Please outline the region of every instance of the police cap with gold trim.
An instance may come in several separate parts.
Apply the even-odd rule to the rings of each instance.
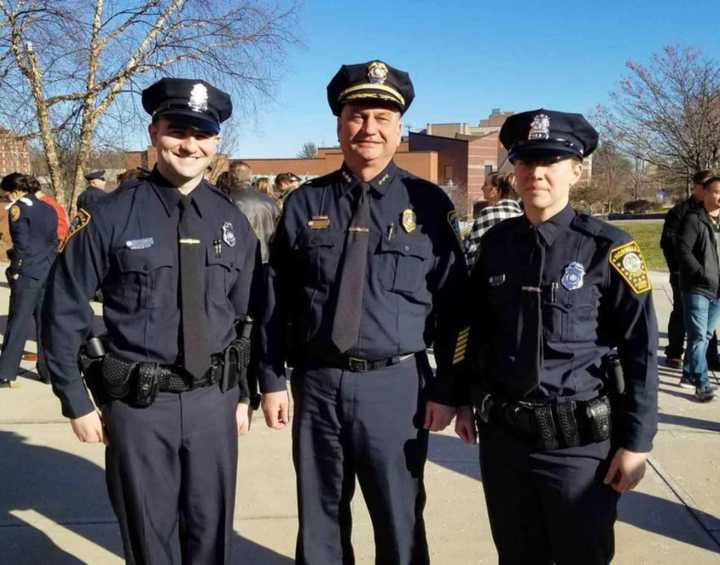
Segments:
[[[343,65],[338,71],[327,86],[327,93],[328,101],[334,115],[339,116],[345,103],[359,101],[365,102],[370,101],[390,103],[398,108],[403,115],[414,99],[414,90],[412,82],[408,73],[395,68],[379,60],[374,60],[361,64]]]
[[[598,131],[580,114],[555,111],[540,108],[540,109],[514,114],[507,119],[500,130],[500,140],[508,152],[508,160],[512,162],[516,160],[533,161],[555,161],[570,157],[585,158],[597,148],[599,138]]]
[[[143,107],[152,117],[154,121],[160,118],[166,118],[179,125],[196,129],[214,134],[219,133],[221,123],[229,118],[232,113],[232,103],[229,95],[202,80],[175,78],[164,78],[142,91],[142,101]]]

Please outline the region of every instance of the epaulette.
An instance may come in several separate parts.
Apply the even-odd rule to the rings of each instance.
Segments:
[[[578,213],[572,222],[573,227],[593,237],[598,237],[613,242],[625,239],[628,237],[624,231],[604,221],[583,213]]]

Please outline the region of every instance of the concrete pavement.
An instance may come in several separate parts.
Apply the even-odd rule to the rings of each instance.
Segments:
[[[0,565],[122,564],[120,536],[104,489],[103,446],[79,444],[59,411],[59,404],[47,386],[34,380],[31,371],[19,379],[21,387],[0,392]],[[623,496],[616,528],[616,564],[720,564],[720,399],[703,405],[692,400],[692,392],[678,387],[679,370],[660,369],[660,428],[646,477],[636,492]],[[261,418],[256,418],[251,434],[240,439],[240,462],[235,523],[237,564],[283,565],[292,563],[297,520],[289,430],[273,431],[266,428]],[[476,447],[468,447],[448,432],[432,435],[426,477],[428,496],[426,519],[433,563],[437,565],[459,565],[497,562],[488,526]],[[358,565],[373,563],[372,528],[359,491],[354,502],[354,542]],[[655,301],[661,328],[665,328],[670,309],[670,290],[664,274],[653,274]],[[9,290],[0,282],[0,312],[6,312]],[[28,351],[35,351],[35,342],[29,342]]]

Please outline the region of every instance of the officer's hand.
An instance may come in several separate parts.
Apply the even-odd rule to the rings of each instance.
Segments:
[[[71,419],[71,427],[76,436],[81,442],[92,443],[106,443],[106,439],[100,415],[96,410],[78,418]]]
[[[476,432],[474,415],[472,406],[460,406],[457,410],[455,429],[456,434],[467,444],[475,444],[477,440],[477,432]]]
[[[620,493],[626,492],[635,488],[642,479],[645,473],[646,465],[647,453],[642,453],[630,451],[621,447],[614,456],[604,480],[604,484],[609,484],[613,489]]]
[[[249,409],[249,404],[245,403],[238,403],[236,411],[236,419],[238,434],[240,435],[244,435],[248,433],[250,429],[251,419],[251,412]]]
[[[440,404],[429,400],[426,405],[425,413],[424,428],[435,432],[444,430],[450,423],[455,414],[456,410],[455,407]]]
[[[282,429],[290,422],[289,409],[289,397],[287,391],[280,391],[262,394],[261,406],[264,414],[267,426],[274,429]]]

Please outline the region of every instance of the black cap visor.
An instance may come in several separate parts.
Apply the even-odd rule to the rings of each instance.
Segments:
[[[543,162],[558,161],[572,157],[583,158],[582,152],[570,142],[562,140],[542,140],[540,141],[519,143],[512,147],[508,153],[508,160],[513,163],[518,160],[529,162]]]
[[[163,119],[167,119],[174,125],[188,128],[192,128],[205,133],[216,135],[220,133],[220,126],[219,122],[208,115],[203,113],[190,110],[171,109],[166,111],[153,114],[153,120]]]

